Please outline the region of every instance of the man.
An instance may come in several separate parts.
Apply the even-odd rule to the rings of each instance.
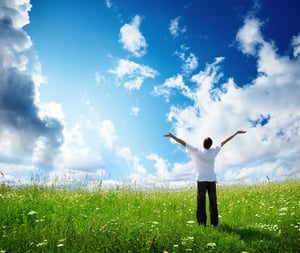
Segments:
[[[223,146],[237,135],[246,133],[247,132],[240,129],[220,143],[222,144],[215,147],[211,148],[213,142],[210,137],[204,139],[203,144],[203,148],[201,149],[196,148],[188,144],[183,140],[177,137],[170,132],[164,135],[164,137],[169,137],[173,139],[178,143],[184,146],[192,158],[195,163],[196,169],[197,191],[197,205],[196,214],[198,225],[202,224],[206,227],[206,220],[207,220],[205,203],[206,205],[206,191],[208,192],[209,200],[210,215],[210,219],[211,225],[216,226],[218,225],[218,210],[217,206],[216,185],[216,174],[214,168],[215,158]]]

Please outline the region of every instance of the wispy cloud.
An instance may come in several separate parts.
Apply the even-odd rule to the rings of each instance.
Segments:
[[[128,24],[123,25],[120,30],[120,37],[119,42],[122,43],[124,49],[130,52],[135,56],[137,57],[141,57],[145,55],[146,53],[147,45],[145,37],[142,34],[139,29],[141,22],[141,17],[137,14],[132,20],[132,22]]]
[[[156,176],[157,176],[162,179],[169,179],[170,177],[168,170],[168,162],[164,159],[160,157],[156,154],[153,153],[148,155],[147,154],[146,158],[155,162],[154,167],[156,170]]]
[[[119,82],[123,82],[124,87],[130,90],[139,90],[141,87],[143,83],[146,78],[151,78],[153,79],[158,73],[157,71],[153,69],[148,66],[142,65],[132,61],[130,61],[126,59],[120,59],[117,64],[116,68],[111,70],[109,70],[109,72],[116,75],[118,83]]]
[[[96,73],[95,71],[95,78],[97,86],[98,86],[106,81],[105,77],[101,72],[97,71]]]
[[[298,35],[293,37],[292,41],[292,45],[294,48],[293,54],[295,58],[296,57],[300,55],[300,34]]]
[[[192,73],[198,66],[198,57],[193,53],[192,52],[188,53],[189,49],[187,46],[183,45],[181,45],[179,50],[175,52],[175,55],[178,55],[182,62],[182,66],[183,74],[188,75]]]
[[[109,7],[109,10],[112,6],[112,4],[111,0],[105,0],[105,3],[108,9]]]
[[[189,87],[184,83],[183,76],[180,74],[176,75],[178,76],[171,77],[166,80],[165,81],[162,85],[154,86],[154,95],[160,96],[161,95],[165,96],[167,102],[169,102],[170,96],[172,95],[172,91],[174,91],[174,89],[180,90],[182,93],[189,97],[192,96]]]
[[[105,142],[105,143],[108,147],[112,147],[117,138],[116,131],[113,122],[110,120],[104,120],[100,122],[98,128],[100,135]]]
[[[182,58],[183,62],[183,66],[182,66],[184,73],[186,73],[188,74],[195,70],[198,66],[198,60],[194,53],[191,53],[187,56],[183,55]]]
[[[145,175],[145,174],[147,171],[145,167],[143,165],[140,158],[137,155],[133,154],[129,146],[122,146],[115,149],[119,157],[123,159],[129,166],[129,168],[131,168],[133,175],[136,174],[140,176]]]
[[[135,106],[131,108],[131,114],[135,116],[138,116],[140,112],[141,109],[139,107]]]
[[[169,30],[171,34],[174,38],[178,37],[179,35],[185,33],[186,31],[186,27],[184,26],[182,27],[180,26],[181,16],[179,16],[171,20],[169,26]]]

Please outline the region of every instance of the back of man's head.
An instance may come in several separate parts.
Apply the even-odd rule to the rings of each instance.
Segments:
[[[205,138],[203,142],[203,146],[205,149],[209,149],[212,145],[213,142],[211,138],[210,137],[206,137],[208,138]]]

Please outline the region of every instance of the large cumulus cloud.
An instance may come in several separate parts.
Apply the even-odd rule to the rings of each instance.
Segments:
[[[23,28],[29,21],[28,12],[31,6],[28,0],[5,0],[0,2],[0,88],[0,156],[2,161],[11,162],[25,157],[32,158],[35,162],[50,165],[54,160],[56,154],[63,141],[63,137],[62,133],[63,127],[62,119],[55,116],[55,113],[49,114],[51,110],[51,104],[45,105],[40,103],[38,90],[40,83],[37,77],[41,75],[35,65],[39,65],[31,50],[32,43],[28,35]]]
[[[299,110],[300,104],[300,60],[298,52],[299,48],[297,33],[291,40],[291,46],[294,54],[288,55],[279,53],[274,42],[263,37],[262,30],[263,23],[255,17],[246,17],[244,23],[237,33],[236,40],[239,50],[248,57],[254,57],[257,61],[257,76],[251,82],[244,84],[237,84],[233,77],[224,81],[222,70],[222,62],[228,60],[223,57],[216,57],[212,63],[208,63],[205,68],[189,78],[178,82],[178,78],[168,79],[162,84],[154,88],[155,94],[167,96],[167,102],[174,90],[191,100],[191,104],[187,106],[171,106],[168,115],[168,119],[173,125],[175,131],[178,135],[194,145],[201,145],[201,140],[206,136],[212,136],[217,143],[221,141],[234,131],[240,128],[248,129],[248,134],[235,139],[232,144],[226,145],[219,158],[216,165],[218,176],[224,181],[232,181],[236,180],[251,181],[268,177],[277,180],[292,177],[299,177],[300,173],[298,166],[299,162],[300,120],[300,114]],[[194,83],[192,90],[187,83]]]

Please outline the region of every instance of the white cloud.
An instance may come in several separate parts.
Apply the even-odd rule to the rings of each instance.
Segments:
[[[82,134],[87,130],[85,127],[85,122],[83,119],[81,122],[77,122],[74,127],[69,130],[65,129],[64,134],[64,142],[60,149],[60,152],[57,156],[55,162],[54,167],[60,170],[87,171],[92,171],[100,169],[103,167],[103,161],[101,155],[97,149],[89,143],[88,139]]]
[[[176,75],[178,76],[171,77],[165,80],[165,81],[162,85],[154,86],[153,93],[154,91],[154,95],[160,96],[158,95],[163,95],[166,97],[166,101],[169,102],[169,99],[171,95],[171,93],[173,89],[177,89],[181,91],[184,95],[188,97],[192,96],[189,87],[184,84],[183,77],[181,74]]]
[[[177,17],[173,19],[170,22],[169,30],[171,34],[171,35],[175,37],[178,36],[179,19],[181,17]]]
[[[198,61],[196,56],[194,55],[196,54],[190,53],[187,57],[183,59],[184,63],[183,61],[183,66],[182,66],[184,73],[187,73],[188,74],[193,71],[198,67]]]
[[[111,120],[100,118],[98,113],[89,100],[86,103],[88,109],[87,113],[80,115],[78,121],[71,127],[65,127],[64,132],[64,142],[60,149],[60,153],[55,160],[54,167],[58,170],[57,174],[63,171],[72,171],[73,175],[77,171],[80,173],[86,173],[90,175],[99,171],[103,172],[106,165],[105,161],[102,157],[102,152],[114,150],[114,146],[117,139],[117,136],[114,124]]]
[[[26,165],[14,163],[0,163],[1,170],[0,171],[2,172],[1,176],[6,177],[4,176],[12,173],[16,173],[27,171],[31,172],[34,171],[38,171],[38,168],[36,166],[32,165]]]
[[[252,55],[256,54],[257,51],[259,46],[263,42],[263,38],[260,29],[262,25],[262,24],[258,19],[254,18],[246,18],[244,22],[244,27],[240,28],[236,36],[237,41],[240,43],[240,49],[244,54],[248,54]]]
[[[1,147],[7,148],[6,150],[0,149],[0,156],[4,157],[12,162],[21,158],[30,160],[30,156],[33,154],[32,160],[45,164],[50,165],[58,151],[63,141],[62,131],[64,126],[63,119],[63,114],[59,104],[52,102],[43,104],[40,100],[39,88],[41,83],[45,82],[45,78],[43,78],[39,61],[37,55],[33,52],[31,39],[23,28],[25,25],[29,24],[29,17],[28,13],[31,8],[29,1],[25,0],[19,1],[0,1],[0,67],[0,84],[1,88],[0,97],[0,141]]]
[[[106,81],[104,74],[103,76],[101,72],[96,72],[95,74],[95,78],[97,86],[98,86]]]
[[[135,116],[139,115],[140,111],[140,108],[136,106],[135,106],[131,108],[131,114]]]
[[[243,53],[252,55],[257,58],[257,66],[258,76],[247,86],[240,88],[235,83],[233,78],[229,78],[225,83],[220,83],[223,75],[219,64],[226,59],[219,57],[212,63],[206,65],[205,69],[194,75],[189,79],[197,85],[190,91],[184,82],[167,82],[163,85],[156,87],[156,93],[162,95],[168,95],[175,90],[190,99],[192,104],[187,106],[171,106],[167,119],[173,124],[173,128],[178,136],[195,145],[201,145],[204,137],[211,136],[217,145],[236,130],[245,128],[249,132],[245,135],[236,137],[231,143],[225,145],[217,159],[216,166],[217,173],[220,177],[227,172],[224,177],[226,180],[233,179],[254,180],[261,177],[274,176],[285,170],[288,160],[295,161],[299,154],[300,130],[300,111],[294,108],[300,108],[300,61],[299,57],[292,59],[287,56],[278,54],[274,44],[266,41],[260,31],[261,23],[257,18],[246,18],[244,25],[240,29],[236,38]],[[293,172],[292,167],[286,169]],[[254,168],[253,162],[257,164]],[[297,48],[294,42],[293,47]]]
[[[55,169],[49,173],[47,184],[52,186],[77,187],[83,187],[81,188],[88,187],[94,184],[95,187],[95,182],[100,182],[97,180],[101,180],[106,174],[107,173],[103,170],[88,171],[84,170],[62,169]]]
[[[170,177],[168,170],[168,164],[167,160],[164,159],[160,157],[156,154],[153,153],[148,155],[147,154],[146,158],[155,162],[154,165],[155,170],[156,168],[156,175],[160,180],[169,179]]]
[[[105,143],[108,147],[112,147],[117,138],[117,137],[114,125],[112,121],[110,120],[104,120],[99,123],[98,127],[100,135],[104,141]]]
[[[118,83],[119,82],[124,81],[124,87],[130,90],[139,90],[141,87],[143,83],[146,78],[151,78],[153,79],[158,73],[157,71],[153,69],[148,66],[142,65],[132,61],[130,61],[126,59],[120,59],[118,62],[117,66],[114,70],[109,70],[109,72],[116,75]]]
[[[61,104],[54,102],[51,102],[47,103],[42,103],[39,105],[39,109],[38,113],[40,118],[43,119],[47,118],[48,117],[54,118],[61,122],[64,122],[65,117],[64,114]]]
[[[171,171],[172,173],[172,177],[174,181],[187,181],[187,182],[195,179],[195,167],[193,161],[189,161],[191,162],[183,163],[174,163]]]
[[[292,41],[292,45],[294,48],[293,54],[295,58],[296,57],[300,55],[300,34],[298,35],[293,37]]]
[[[144,81],[144,77],[138,76],[139,77],[134,78],[136,79],[130,80],[124,83],[124,87],[128,89],[129,90],[139,90],[141,87]]]
[[[15,185],[18,184],[23,185],[31,183],[33,183],[29,181],[33,179],[31,178],[23,176],[25,175],[31,175],[32,177],[32,174],[38,175],[39,170],[36,166],[32,165],[26,165],[15,163],[0,163],[0,183],[6,183]]]
[[[105,3],[108,9],[109,7],[109,10],[112,6],[112,2],[109,0],[105,0]]]
[[[180,48],[180,50],[175,52],[175,55],[178,55],[182,62],[182,69],[184,74],[187,75],[188,75],[195,70],[198,66],[198,59],[196,55],[194,53],[190,52],[189,54],[187,53],[189,49],[187,46],[183,45],[181,45]]]
[[[254,166],[245,168],[245,167],[239,170],[233,170],[231,169],[225,172],[222,178],[222,183],[230,184],[234,183],[248,183],[250,184],[254,182],[261,183],[261,182],[278,181],[282,181],[288,179],[295,179],[299,178],[300,174],[300,170],[298,166],[300,160],[291,161],[282,159],[280,159],[273,161],[268,161],[264,163]]]
[[[120,32],[120,37],[119,42],[123,44],[123,48],[128,51],[132,53],[133,55],[137,57],[141,57],[145,55],[146,53],[147,44],[145,39],[139,29],[141,21],[141,17],[138,15],[136,15],[130,24],[126,24],[121,27]]]
[[[184,26],[185,27],[180,27],[179,23],[181,19],[181,17],[179,16],[175,18],[170,21],[169,30],[171,34],[174,38],[180,36],[178,35],[186,32],[186,27]]]
[[[186,181],[190,181],[194,179],[195,178],[194,174],[195,168],[194,170],[194,165],[192,162],[184,163],[174,163],[171,167],[171,165],[168,160],[165,159],[154,153],[149,154],[145,157],[150,161],[154,161],[155,175],[148,174],[150,175],[144,179],[146,179],[159,182],[167,182]],[[168,169],[170,166],[170,170]]]
[[[32,5],[30,4],[30,0],[18,0],[16,1],[2,1],[2,3],[0,7],[1,11],[0,14],[0,18],[2,18],[7,14],[12,17],[14,21],[15,21],[13,25],[17,28],[21,28],[28,24],[29,24],[29,18],[28,13],[31,9]],[[18,11],[13,11],[16,10]]]
[[[31,8],[29,1],[23,1],[23,3],[19,3],[18,1],[2,1],[0,4],[0,21],[3,25],[1,26],[0,51],[1,52],[0,63],[3,69],[9,68],[13,67],[20,71],[24,71],[28,64],[29,60],[25,52],[32,46],[32,43],[29,36],[23,29],[25,25],[29,24],[29,17],[28,13]]]
[[[126,59],[121,59],[118,61],[118,65],[115,70],[110,70],[110,72],[116,74],[117,78],[121,79],[125,76],[127,75],[135,77],[136,76],[140,76],[149,78],[153,78],[157,75],[157,71],[147,66],[136,63],[137,62],[130,61]]]
[[[40,136],[40,137],[36,139],[34,147],[32,152],[32,156],[31,160],[36,164],[41,164],[49,166],[52,166],[55,159],[59,151],[59,150],[54,151],[50,152],[51,148],[51,140],[43,136]]]
[[[140,176],[144,175],[147,171],[146,169],[142,164],[140,158],[136,155],[134,155],[129,147],[125,146],[121,147],[117,147],[116,150],[116,151],[119,157],[123,159],[129,166],[133,170],[133,174],[137,173]]]

